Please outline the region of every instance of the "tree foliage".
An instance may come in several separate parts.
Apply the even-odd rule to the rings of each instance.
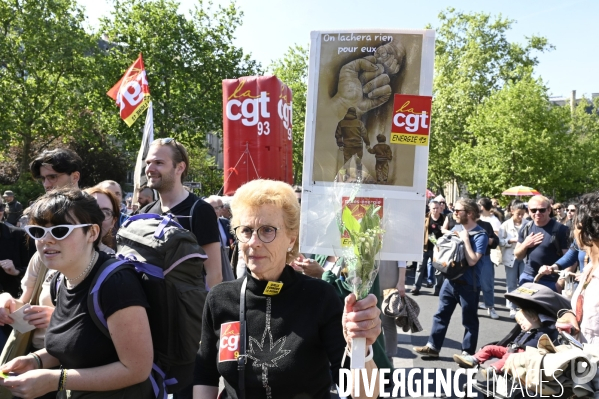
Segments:
[[[100,30],[113,45],[107,52],[103,60],[104,92],[117,82],[123,73],[141,52],[143,56],[154,107],[154,127],[155,137],[174,137],[187,144],[203,147],[207,132],[222,132],[222,98],[221,83],[223,79],[256,74],[261,67],[241,50],[233,45],[234,32],[241,23],[242,16],[233,3],[227,7],[220,6],[214,12],[201,1],[189,17],[178,12],[179,2],[165,0],[114,0],[114,9],[109,17],[101,20]],[[116,133],[119,139],[138,145],[141,127],[130,129],[120,121]],[[114,104],[105,96],[105,111],[117,114]]]
[[[599,189],[599,96],[592,100],[592,101],[584,98],[579,101],[572,114],[570,122],[570,129],[572,140],[568,141],[564,146],[566,153],[565,165],[569,175],[569,180],[575,189],[573,194],[577,195],[588,192],[594,191]]]
[[[208,149],[203,147],[193,147],[188,149],[188,152],[190,163],[188,171],[188,181],[201,183],[201,190],[193,189],[198,195],[207,196],[218,193],[223,186],[223,180],[222,171],[217,169],[214,157],[209,155]]]
[[[32,144],[35,139],[37,149],[43,149],[61,137],[65,138],[73,136],[86,138],[94,127],[94,119],[90,111],[90,105],[81,94],[88,91],[87,77],[90,73],[86,59],[87,54],[95,45],[92,37],[81,28],[85,16],[75,0],[1,0],[0,5],[0,119],[0,138],[4,147],[19,146],[18,159],[11,162],[18,161],[17,173],[26,169],[32,154]]]
[[[130,128],[120,119],[117,107],[106,94],[142,51],[155,109],[155,137],[175,137],[190,147],[203,147],[207,131],[218,133],[222,130],[222,106],[221,83],[223,79],[256,74],[261,67],[233,43],[235,30],[241,23],[242,15],[234,4],[214,10],[200,1],[191,14],[185,15],[178,11],[179,3],[171,0],[112,0],[114,9],[108,17],[103,19],[97,32],[88,32],[83,28],[84,14],[76,0],[0,0],[0,144],[7,149],[0,157],[0,171],[11,173],[10,177],[2,176],[2,183],[14,183],[21,171],[26,171],[32,155],[48,147],[69,146],[85,152],[85,161],[109,159],[101,151],[114,152],[132,158],[138,149],[143,127],[143,120]],[[108,170],[114,180],[124,181],[126,160],[118,158]],[[90,165],[90,176],[101,177],[96,174],[97,166]]]
[[[280,59],[275,61],[270,65],[269,69],[291,89],[293,94],[293,112],[292,116],[293,132],[293,175],[295,184],[301,185],[302,179],[304,137],[305,126],[306,106],[309,52],[307,47],[300,46],[296,44],[288,49],[287,53]]]
[[[534,36],[526,39],[525,45],[510,42],[506,36],[514,21],[499,16],[495,18],[483,13],[466,14],[450,8],[438,15],[442,25],[437,28],[434,82],[429,170],[429,185],[441,191],[445,183],[465,174],[460,169],[461,165],[448,162],[457,151],[458,143],[472,143],[472,133],[467,130],[467,122],[484,100],[508,83],[518,81],[529,74],[531,68],[538,64],[538,59],[532,54],[536,51],[545,51],[551,48],[545,38]]]
[[[467,140],[456,142],[448,163],[460,181],[465,182],[469,192],[473,194],[477,193],[489,196],[496,196],[509,187],[519,185],[531,186],[542,192],[563,197],[575,189],[567,165],[569,161],[565,150],[576,138],[568,132],[569,108],[552,105],[541,82],[529,76],[514,82],[509,82],[478,106],[466,122],[466,128],[470,133]]]

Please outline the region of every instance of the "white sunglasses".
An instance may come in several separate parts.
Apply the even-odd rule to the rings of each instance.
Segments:
[[[24,228],[30,237],[36,240],[40,240],[45,237],[48,232],[57,240],[62,240],[69,236],[74,229],[82,227],[92,226],[92,224],[80,224],[78,225],[60,225],[49,227],[43,227],[35,225],[28,225],[24,226]]]

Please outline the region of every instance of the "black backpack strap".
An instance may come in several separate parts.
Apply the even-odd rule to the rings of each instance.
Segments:
[[[100,331],[105,334],[108,338],[112,339],[109,332],[106,319],[100,305],[100,289],[102,285],[110,276],[126,267],[134,268],[137,273],[146,273],[154,277],[160,278],[164,278],[163,272],[162,268],[143,262],[137,261],[134,257],[126,258],[119,254],[119,259],[110,259],[103,263],[93,279],[88,297],[88,311],[92,319]],[[176,384],[177,380],[172,378],[167,379],[165,372],[155,363],[153,363],[151,372],[149,377],[154,393],[155,398],[160,399],[167,397],[167,386]]]
[[[240,304],[239,308],[240,328],[240,341],[238,361],[238,395],[239,399],[245,399],[245,366],[247,362],[246,347],[246,331],[245,308],[245,301],[247,281],[247,275],[242,284],[240,292]]]
[[[88,297],[88,311],[92,319],[96,325],[104,334],[110,338],[110,334],[108,330],[107,321],[100,304],[100,290],[103,283],[111,276],[125,267],[131,267],[138,273],[145,273],[157,278],[164,278],[163,269],[157,266],[137,261],[134,257],[126,258],[119,254],[119,259],[110,259],[102,264],[93,279]]]
[[[197,237],[196,233],[194,232],[193,225],[193,213],[196,206],[199,201],[199,199],[197,199],[192,206],[190,210],[189,216],[190,220],[190,231]],[[219,235],[220,237],[220,232]]]
[[[105,335],[110,338],[110,334],[108,330],[107,323],[100,305],[99,296],[99,289],[103,282],[123,267],[125,267],[125,262],[121,260],[109,259],[102,264],[93,279],[88,297],[88,311],[90,316],[100,331]]]

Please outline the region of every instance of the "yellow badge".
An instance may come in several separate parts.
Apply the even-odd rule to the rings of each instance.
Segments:
[[[519,287],[515,290],[523,294],[527,294],[532,296],[534,294],[538,292],[538,290],[531,289],[522,287]]]
[[[279,294],[283,286],[283,283],[270,281],[265,288],[264,292],[262,293],[265,295],[269,295],[271,296]]]

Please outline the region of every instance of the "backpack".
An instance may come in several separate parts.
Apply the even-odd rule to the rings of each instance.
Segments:
[[[102,264],[92,283],[88,300],[88,309],[92,318],[98,327],[105,335],[110,336],[100,304],[99,296],[103,282],[114,273],[125,267],[133,268],[138,274],[150,306],[147,312],[152,336],[154,355],[154,362],[150,376],[156,397],[166,397],[166,393],[176,392],[192,383],[195,358],[201,337],[203,305],[207,294],[203,277],[203,262],[207,257],[193,234],[174,221],[174,215],[139,214],[129,218],[117,232],[117,259],[111,259]]]
[[[455,280],[462,276],[470,267],[466,259],[464,243],[460,237],[453,232],[444,235],[438,239],[433,249],[433,254],[432,263],[433,267],[450,280]],[[485,230],[470,231],[469,236],[475,236],[481,234],[486,234]]]
[[[224,245],[220,237],[220,229],[219,232],[219,238],[221,257],[221,265],[222,281],[231,281],[236,279],[234,274],[232,265],[226,250],[223,246]],[[189,220],[190,231],[195,235],[194,228],[193,217],[196,206],[201,199],[197,198],[190,209],[189,215],[175,215],[175,222],[179,218],[188,218]],[[150,213],[161,212],[160,200],[156,200],[143,208],[143,211],[150,212]],[[204,277],[206,274],[204,271]]]
[[[223,243],[220,233],[220,227],[219,228],[219,237],[221,260],[221,266],[222,282],[235,280],[235,276],[233,270],[232,262],[229,260],[229,256],[226,249],[227,248],[225,243]],[[193,213],[196,206],[199,201],[200,200],[196,200],[192,206],[190,210],[189,219],[190,217],[190,227],[193,234]],[[220,223],[217,219],[217,222],[220,226]]]

